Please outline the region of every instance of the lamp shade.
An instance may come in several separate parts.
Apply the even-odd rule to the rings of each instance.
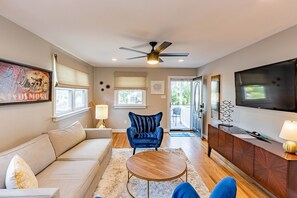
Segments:
[[[96,105],[96,114],[95,112],[96,119],[108,119],[108,105]]]
[[[159,55],[155,53],[151,53],[147,55],[147,63],[150,64],[154,65],[155,64],[159,63]]]
[[[281,131],[279,137],[284,139],[287,140],[293,141],[297,141],[297,122],[291,121],[286,120],[284,123]]]

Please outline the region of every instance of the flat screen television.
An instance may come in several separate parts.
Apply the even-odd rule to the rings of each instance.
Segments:
[[[297,112],[296,89],[296,63],[297,59],[292,59],[290,60],[284,61],[254,68],[246,70],[235,72],[236,105],[250,107],[275,110],[293,112]]]

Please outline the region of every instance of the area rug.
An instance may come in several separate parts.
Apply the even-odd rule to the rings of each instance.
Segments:
[[[127,179],[128,175],[126,166],[126,162],[128,158],[132,156],[132,149],[113,149],[113,152],[111,160],[98,185],[93,197],[114,198],[127,198],[131,197],[128,192],[126,188]],[[200,177],[185,155],[182,149],[159,149],[160,151],[171,152],[176,154],[187,162],[188,172],[188,181],[196,190],[199,194],[201,198],[208,197],[210,193]],[[175,180],[163,182],[150,182],[150,198],[170,198],[175,188],[178,184],[182,183],[182,179],[175,179]],[[137,178],[133,176],[130,180],[129,185],[130,192],[137,198],[143,198],[147,197],[147,181]],[[145,150],[138,149],[137,152],[141,152]],[[185,176],[181,177],[185,180]]]
[[[169,132],[169,135],[172,137],[194,137],[195,135],[193,133],[189,132]]]

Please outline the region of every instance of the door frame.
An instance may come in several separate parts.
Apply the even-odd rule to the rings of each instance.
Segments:
[[[167,113],[167,125],[168,131],[170,131],[171,119],[171,105],[170,107],[171,99],[171,79],[176,79],[187,80],[191,81],[191,91],[190,104],[192,104],[192,96],[193,92],[192,87],[192,81],[196,76],[168,76],[167,85],[168,89],[167,90]],[[190,121],[190,129],[191,131],[192,122],[191,118]],[[192,115],[192,106],[190,109],[190,115]]]

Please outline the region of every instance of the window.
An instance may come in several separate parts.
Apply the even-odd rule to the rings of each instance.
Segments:
[[[73,112],[78,111],[82,109],[87,108],[87,97],[88,91],[85,89],[66,88],[62,88],[58,87],[56,88],[55,89],[55,98],[56,112],[56,116],[57,116]]]
[[[146,106],[146,76],[147,76],[146,72],[115,72],[114,75],[114,104],[115,108],[145,108]]]
[[[114,106],[117,107],[139,107],[139,108],[147,106],[146,105],[146,91],[144,90],[115,90],[115,97]]]
[[[54,96],[54,121],[60,120],[71,116],[80,113],[84,112],[88,110],[88,96],[89,78],[88,74],[77,70],[70,67],[65,66],[56,62],[57,60],[56,54],[54,57],[54,83],[55,81]]]

